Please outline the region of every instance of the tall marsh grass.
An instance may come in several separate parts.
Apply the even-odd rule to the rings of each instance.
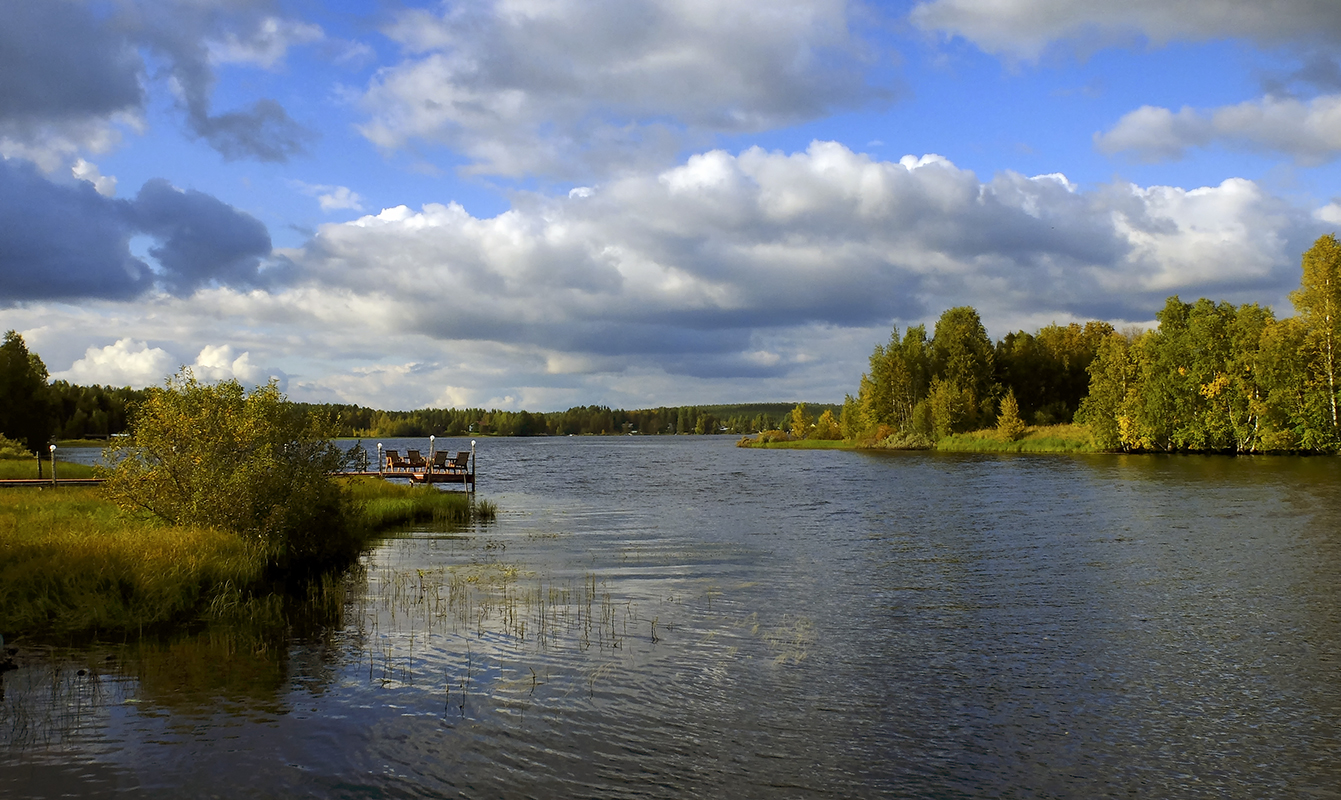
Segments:
[[[98,488],[66,487],[55,489],[0,489],[0,636],[31,635],[46,639],[136,636],[180,624],[258,614],[276,588],[292,581],[291,575],[277,574],[262,543],[231,532],[202,527],[175,526],[122,513]],[[415,522],[430,522],[448,527],[495,519],[496,506],[463,493],[441,492],[431,487],[400,486],[372,478],[351,480],[346,486],[352,518],[349,561],[386,529]],[[287,592],[330,578],[319,573],[302,576],[301,586],[284,586]]]
[[[266,566],[259,550],[235,535],[210,529],[160,525],[124,516],[95,489],[70,487],[56,490],[0,490],[0,632],[7,635],[40,631],[59,636],[87,632],[135,632],[175,621],[208,604],[220,595],[254,583]]]

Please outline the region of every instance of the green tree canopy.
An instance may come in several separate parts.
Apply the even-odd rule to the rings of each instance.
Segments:
[[[0,348],[0,434],[23,443],[30,451],[35,452],[47,446],[52,430],[47,368],[36,354],[30,353],[21,335],[11,329],[5,335]]]

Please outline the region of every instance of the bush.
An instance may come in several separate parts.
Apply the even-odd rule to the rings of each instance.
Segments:
[[[12,460],[17,459],[22,459],[30,462],[33,458],[33,454],[20,442],[8,438],[0,433],[0,459]]]
[[[123,509],[159,518],[169,524],[204,526],[235,532],[259,543],[271,563],[281,567],[336,558],[347,550],[344,494],[330,474],[340,469],[346,456],[329,440],[334,431],[329,420],[307,414],[285,400],[274,382],[247,393],[235,379],[206,386],[185,368],[160,388],[151,389],[131,424],[131,437],[108,448],[107,493]]]

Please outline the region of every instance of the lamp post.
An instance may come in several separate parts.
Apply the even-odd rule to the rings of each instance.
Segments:
[[[55,457],[56,445],[52,443],[49,447],[51,463],[51,475],[53,488],[55,488],[57,484],[57,479],[55,467]]]
[[[432,483],[431,479],[434,459],[435,457],[435,435],[430,434],[430,441],[429,456],[426,468],[426,472],[429,477],[429,483]]]
[[[469,489],[471,493],[474,493],[476,488],[475,482],[476,470],[476,458],[475,454],[476,450],[476,441],[472,439],[471,442],[471,465],[470,474],[468,478],[469,482]]]
[[[383,476],[384,469],[383,444],[379,442],[377,443],[378,463],[378,467],[379,477]]]

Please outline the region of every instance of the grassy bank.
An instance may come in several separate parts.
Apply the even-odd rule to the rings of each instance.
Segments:
[[[743,437],[737,444],[742,447],[762,449],[789,449],[812,450],[847,450],[860,449],[858,445],[850,441],[842,440],[825,440],[803,439],[758,441],[751,437]]]
[[[936,450],[954,452],[1068,453],[1098,452],[1087,429],[1073,423],[1047,426],[1029,426],[1022,438],[1015,441],[1008,440],[994,428],[952,435],[936,442]]]
[[[737,446],[764,449],[827,449],[853,450],[876,449],[931,449],[947,452],[1079,453],[1088,452],[1100,452],[1094,445],[1088,430],[1081,426],[1072,424],[1028,427],[1024,436],[1018,440],[1009,440],[994,428],[952,435],[944,438],[931,445],[924,441],[903,441],[893,437],[881,442],[856,442],[849,440],[783,440],[775,438],[758,439],[744,436]]]
[[[0,634],[10,639],[23,635],[48,639],[132,636],[177,625],[226,617],[230,610],[246,606],[246,600],[272,576],[260,545],[235,534],[212,529],[166,525],[125,515],[96,488],[67,487],[54,490],[14,489],[0,492]],[[400,486],[369,477],[348,483],[354,539],[361,548],[390,528],[420,520],[456,525],[495,518],[495,506],[459,493],[442,492],[430,487]]]

